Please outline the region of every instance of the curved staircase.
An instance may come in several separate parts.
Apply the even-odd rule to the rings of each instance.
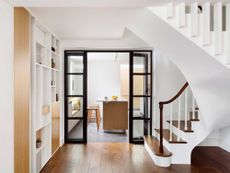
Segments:
[[[161,102],[159,103],[160,113],[160,124],[159,129],[155,129],[155,133],[154,137],[149,136],[145,136],[144,141],[145,139],[145,146],[146,150],[149,154],[154,162],[159,166],[163,167],[167,167],[171,165],[171,163],[178,164],[190,164],[190,156],[193,148],[198,144],[199,138],[197,140],[196,134],[199,133],[199,128],[200,124],[199,115],[199,110],[196,106],[195,100],[189,87],[187,82],[181,89],[174,97],[167,101]],[[166,106],[169,106],[170,112],[168,118],[169,119],[165,119],[164,110],[163,108],[166,108]],[[184,102],[184,104],[181,103]]]
[[[148,10],[157,16],[173,28],[191,41],[217,60],[228,67],[229,67],[230,63],[230,50],[228,46],[230,45],[230,3],[224,2],[226,3],[221,2],[211,3],[210,1],[207,1],[201,4],[197,2],[189,3],[184,2],[178,3],[170,3],[166,5],[162,6],[148,7]]]
[[[229,116],[230,112],[230,71],[228,67],[230,60],[230,5],[219,2],[212,3],[208,2],[201,4],[193,1],[193,3],[187,4],[184,2],[176,4],[169,4],[159,7],[150,7],[140,10],[133,16],[133,20],[126,27],[151,46],[160,51],[162,55],[167,57],[181,70],[189,84],[192,94],[196,101],[198,109],[192,119],[189,114],[187,118],[181,119],[182,115],[176,118],[172,115],[170,119],[164,119],[162,122],[161,136],[159,127],[156,129],[154,137],[146,137],[145,146],[151,157],[159,166],[168,166],[173,163],[186,164],[190,164],[191,153],[192,149],[205,139],[213,131],[230,125],[230,120]],[[159,155],[154,149],[147,140],[153,140],[152,144],[159,145],[159,147],[162,140],[164,146],[172,155],[168,154],[167,157]],[[188,112],[195,111],[188,108]],[[187,123],[187,127],[185,130],[185,120]]]

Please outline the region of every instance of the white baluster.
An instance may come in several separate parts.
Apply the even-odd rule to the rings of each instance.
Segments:
[[[222,23],[222,3],[220,2],[218,2],[214,4],[214,29],[215,37],[214,35],[215,41],[214,39],[215,53],[217,55],[219,55],[223,53],[223,40]]]
[[[202,27],[203,34],[202,32],[203,36],[203,45],[209,45],[211,43],[211,39],[209,38],[211,38],[210,25],[210,2],[207,2],[203,4],[203,10],[202,14],[203,18],[203,27],[202,25],[203,29]]]
[[[179,14],[178,12],[179,16],[179,22],[178,20],[179,24],[179,27],[185,27],[186,26],[186,22],[185,7],[185,3],[183,2],[184,3],[180,3],[178,6]]]
[[[181,99],[179,95],[178,102],[178,129],[180,129],[180,124],[181,110]],[[178,134],[177,136],[177,141],[181,140],[180,139],[180,137]]]
[[[195,119],[195,99],[193,95],[192,98],[192,119]]]
[[[167,6],[167,18],[170,19],[174,17],[174,4],[172,3],[168,3]]]
[[[199,19],[198,16],[199,18],[198,13],[198,4],[199,3],[195,2],[191,4],[191,36],[193,37],[198,36],[199,33],[198,24]]]
[[[188,95],[188,91],[186,88],[185,93],[185,130],[188,130],[188,126],[187,122],[188,124],[187,119],[188,114],[187,109],[188,111],[187,104],[188,106],[187,99]]]
[[[170,106],[170,139],[168,140],[172,141],[172,128],[173,114],[173,103],[171,103]]]
[[[226,47],[227,45],[226,54],[225,62],[228,64],[230,64],[230,48],[229,50],[230,42],[230,3],[226,4],[226,24],[227,38],[227,42],[226,45],[227,43]]]

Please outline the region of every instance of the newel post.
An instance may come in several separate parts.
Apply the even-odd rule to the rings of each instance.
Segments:
[[[160,153],[163,153],[163,105],[160,101],[159,105],[160,113],[160,144],[159,149]]]

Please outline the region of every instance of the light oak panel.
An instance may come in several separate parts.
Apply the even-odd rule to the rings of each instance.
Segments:
[[[57,103],[53,103],[51,106],[52,118],[52,154],[59,148],[60,144],[60,104],[58,101]]]
[[[124,101],[112,101],[108,102],[103,102],[103,129],[106,130],[124,130],[128,129],[128,102]]]
[[[29,42],[30,44],[29,37],[29,27],[30,19],[28,11],[24,8],[14,8],[14,123],[14,173],[29,173],[29,126],[30,98],[29,100],[30,94],[30,51]]]
[[[129,74],[130,76],[129,71],[129,66],[122,66],[120,69],[120,81],[121,85],[120,83],[121,89],[121,97],[127,99],[125,100],[129,100]],[[143,79],[139,78],[136,78],[135,81],[135,92],[137,92],[138,93],[143,91]],[[139,99],[134,102],[133,103],[134,109],[140,109],[140,104],[141,104]],[[135,68],[135,72],[137,72],[141,73],[143,69],[142,68],[134,67]]]

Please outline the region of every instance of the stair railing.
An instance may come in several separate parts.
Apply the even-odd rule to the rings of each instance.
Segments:
[[[181,108],[181,99],[180,97],[185,90],[185,130],[189,129],[188,128],[187,120],[188,112],[187,113],[188,107],[188,101],[187,103],[188,98],[187,87],[190,85],[188,84],[190,83],[186,82],[176,95],[169,100],[167,101],[163,101],[159,102],[160,116],[160,144],[159,149],[160,153],[162,153],[164,152],[163,147],[163,113],[164,105],[170,104],[170,141],[172,141],[172,128],[173,110],[173,103],[178,97],[178,129],[180,129]],[[193,104],[192,116],[195,116],[195,101]],[[177,140],[180,140],[179,135],[177,136]],[[194,101],[194,98],[193,99]]]
[[[226,63],[230,63],[230,50],[227,48],[230,43],[230,2],[214,1],[209,1],[201,3],[195,2],[187,2],[185,1],[178,4],[172,2],[166,5],[166,18],[170,20],[171,19],[176,18],[177,20],[176,22],[179,28],[189,27],[189,33],[190,37],[200,37],[199,44],[203,46],[209,46],[213,45],[213,52],[215,56],[220,55],[224,55],[223,59],[219,59]]]

